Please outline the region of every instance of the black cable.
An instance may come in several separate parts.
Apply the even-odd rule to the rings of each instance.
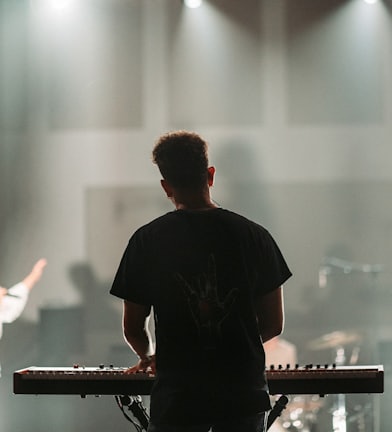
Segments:
[[[141,395],[135,396],[121,395],[123,396],[115,396],[115,399],[118,405],[126,419],[131,422],[138,432],[142,432],[142,429],[147,430],[149,422],[149,417],[144,406],[143,405]],[[132,412],[133,416],[137,419],[140,424],[136,423],[132,418],[125,413],[125,406]]]
[[[280,415],[285,408],[288,402],[288,400],[287,396],[283,395],[282,395],[275,403],[273,408],[272,409],[269,413],[267,421],[267,431],[273,423]]]
[[[147,431],[148,426],[149,422],[149,417],[143,405],[141,396],[139,395],[137,396],[131,396],[130,398],[131,402],[128,408],[132,413],[134,417],[138,420],[142,427]]]
[[[137,432],[142,432],[143,427],[142,429],[141,425],[137,424],[130,416],[128,416],[124,409],[124,405],[122,403],[122,399],[121,401],[122,395],[121,397],[116,395],[115,397],[114,395],[117,404],[125,418],[130,422],[132,423],[132,424],[135,428]]]

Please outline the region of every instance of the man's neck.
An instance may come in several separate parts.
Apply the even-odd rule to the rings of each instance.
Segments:
[[[212,200],[209,193],[203,194],[191,194],[187,194],[183,196],[179,194],[175,194],[173,198],[173,202],[177,210],[200,210],[198,211],[206,210],[210,210],[218,207]]]
[[[175,203],[176,209],[179,210],[189,210],[200,211],[211,210],[219,207],[216,204],[211,201],[210,203],[202,203],[198,204],[194,203],[190,204],[179,203]]]

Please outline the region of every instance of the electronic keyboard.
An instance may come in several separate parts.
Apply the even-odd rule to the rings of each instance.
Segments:
[[[72,367],[30,367],[13,372],[13,389],[15,394],[36,394],[81,395],[150,395],[155,378],[153,375],[145,373],[125,374],[127,368],[110,366],[88,367],[76,365]],[[368,393],[384,393],[384,370],[382,365],[358,366],[315,365],[297,366],[291,369],[288,364],[286,368],[280,366],[267,369],[266,374],[270,394],[307,394],[316,394],[320,395],[333,394]]]

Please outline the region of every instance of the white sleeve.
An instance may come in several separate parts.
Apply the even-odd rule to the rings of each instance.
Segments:
[[[0,304],[0,321],[4,323],[10,323],[16,320],[21,314],[27,302],[28,297],[29,293],[29,289],[22,283],[18,283],[9,289],[9,294],[12,294],[12,296],[4,296]]]

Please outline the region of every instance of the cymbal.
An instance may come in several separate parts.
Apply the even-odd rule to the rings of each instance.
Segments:
[[[314,340],[309,343],[308,348],[314,350],[320,350],[330,348],[335,348],[350,344],[362,340],[361,336],[358,332],[350,331],[352,332],[334,331],[334,332],[324,335]]]

